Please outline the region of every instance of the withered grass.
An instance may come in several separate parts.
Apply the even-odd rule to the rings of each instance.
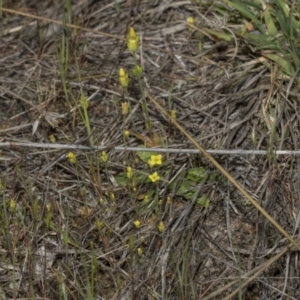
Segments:
[[[223,299],[273,299],[281,295],[283,299],[300,299],[298,253],[280,233],[219,173],[214,181],[205,180],[197,186],[199,193],[209,195],[211,201],[209,207],[198,206],[177,194],[178,184],[172,185],[175,176],[183,179],[189,169],[201,166],[209,173],[217,172],[209,160],[202,155],[190,153],[163,153],[163,165],[157,171],[167,175],[158,182],[156,196],[145,206],[142,199],[153,186],[151,182],[138,182],[136,191],[118,184],[116,178],[130,166],[136,171],[148,175],[152,170],[132,151],[115,151],[116,146],[133,147],[157,145],[159,139],[161,147],[177,149],[194,149],[193,145],[149,100],[148,109],[153,131],[146,130],[138,82],[130,75],[129,93],[131,112],[124,118],[121,113],[121,103],[127,99],[117,80],[120,66],[130,72],[135,62],[126,48],[127,29],[132,25],[141,38],[141,46],[137,54],[144,70],[143,87],[168,111],[175,109],[177,121],[206,149],[234,150],[232,154],[219,154],[213,156],[287,232],[298,241],[300,162],[292,155],[276,155],[276,150],[298,150],[299,130],[298,104],[300,99],[297,57],[291,55],[294,65],[270,56],[260,44],[254,45],[247,34],[256,29],[247,27],[245,36],[238,33],[247,25],[228,3],[233,1],[170,1],[80,1],[76,4],[51,1],[36,2],[30,0],[11,4],[4,1],[1,21],[0,56],[0,143],[9,142],[12,147],[2,146],[0,160],[1,196],[0,223],[0,298],[7,299]],[[57,144],[90,146],[91,137],[79,112],[82,92],[90,102],[88,108],[93,146],[106,146],[109,159],[107,163],[101,162],[101,151],[80,148],[73,150],[78,162],[72,165],[67,158],[68,149],[13,146],[17,142],[49,144],[53,135]],[[267,155],[239,155],[236,150],[267,150]],[[185,19],[194,16],[195,24],[189,31]],[[161,234],[157,227],[161,220],[167,229]],[[124,129],[130,130],[130,138],[125,140],[123,134]],[[133,224],[137,219],[142,223],[139,229]],[[282,53],[291,54],[284,47]],[[266,28],[273,30],[270,22]]]

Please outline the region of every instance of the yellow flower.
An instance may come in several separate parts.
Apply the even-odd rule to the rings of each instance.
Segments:
[[[128,77],[128,73],[126,73],[126,71],[122,68],[120,68],[119,73],[119,81],[120,85],[124,88],[128,87],[129,81]]]
[[[171,204],[171,197],[169,195],[167,198],[167,202],[166,200],[167,204]]]
[[[127,47],[129,51],[136,52],[139,46],[139,37],[137,36],[133,27],[130,27],[129,32],[129,36],[127,40]]]
[[[76,156],[73,152],[69,151],[71,152],[68,152],[67,157],[70,163],[75,164],[77,161]]]
[[[143,72],[143,68],[141,66],[137,65],[135,65],[134,69],[132,71],[133,75],[137,78],[140,78]]]
[[[162,163],[162,155],[158,154],[160,155],[151,155],[151,157],[148,161],[148,163],[150,166],[151,167],[155,165],[161,165]]]
[[[137,250],[138,255],[141,256],[143,255],[143,250],[140,246]]]
[[[131,166],[128,166],[127,169],[127,173],[126,171],[127,177],[128,179],[132,178],[133,172]]]
[[[175,120],[176,118],[176,111],[175,110],[171,110],[170,115],[171,119]]]
[[[80,99],[80,103],[83,109],[84,107],[84,109],[88,108],[88,103],[89,105],[87,98],[85,96],[81,96]]]
[[[101,154],[101,159],[103,162],[107,162],[108,160],[108,156],[106,152],[104,151],[102,151]]]
[[[139,220],[136,220],[135,222],[134,220],[134,224],[137,229],[139,229],[141,225],[141,222]]]
[[[191,31],[194,29],[190,26],[188,25],[194,25],[194,18],[193,17],[189,17],[187,18],[188,30]]]
[[[97,229],[100,231],[105,225],[105,223],[101,221],[97,218],[96,219],[95,224]]]
[[[124,132],[123,133],[125,138],[129,138],[130,132],[128,130],[124,130]]]
[[[49,138],[49,139],[51,143],[55,143],[56,141],[56,139],[54,135],[50,135]]]
[[[129,105],[128,102],[122,102],[122,114],[124,115],[128,114]]]
[[[51,204],[47,203],[49,204],[46,204],[46,208],[49,213],[51,210]]]
[[[147,177],[149,177],[149,178],[153,183],[159,180],[160,178],[160,177],[157,172],[155,172]]]
[[[160,233],[161,231],[161,233],[165,231],[165,226],[163,222],[161,220],[158,225],[158,229]]]

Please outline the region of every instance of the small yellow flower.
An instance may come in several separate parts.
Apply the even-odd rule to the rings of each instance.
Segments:
[[[143,72],[143,68],[141,66],[137,65],[135,65],[134,69],[132,71],[133,75],[137,78],[140,78],[142,76]]]
[[[101,231],[100,230],[105,226],[105,223],[101,221],[97,218],[96,219],[95,223],[97,230]]]
[[[89,105],[87,98],[85,96],[81,96],[80,99],[80,101],[81,107],[85,109],[88,108],[88,103]]]
[[[109,196],[112,201],[116,200],[115,199],[115,195],[112,193],[110,193]]]
[[[136,220],[135,222],[134,220],[134,224],[137,229],[139,229],[141,225],[141,222],[139,220]]]
[[[55,143],[56,141],[56,139],[54,135],[50,135],[49,138],[49,139],[51,143]]]
[[[124,88],[128,87],[129,81],[128,77],[128,73],[126,73],[126,71],[122,68],[120,68],[119,73],[119,81],[120,85]]]
[[[99,201],[100,205],[104,205],[105,202],[103,198],[99,198]]]
[[[147,177],[149,177],[149,178],[153,183],[160,180],[160,177],[157,172],[155,172]]]
[[[170,115],[171,119],[175,120],[176,118],[176,111],[175,110],[171,110]]]
[[[143,255],[143,250],[140,246],[137,250],[138,255],[141,256]]]
[[[75,164],[77,161],[76,155],[72,152],[70,152],[72,151],[68,152],[67,157],[70,163]]]
[[[122,114],[124,115],[128,114],[129,106],[128,102],[122,102],[121,106],[122,104]]]
[[[104,163],[108,161],[108,154],[104,151],[102,151],[101,154],[101,159]]]
[[[188,25],[194,25],[195,21],[194,23],[194,18],[193,17],[189,17],[187,18],[188,30],[191,31],[194,29],[190,26]]]
[[[144,199],[142,200],[147,204],[149,202],[149,198],[148,195],[145,195]]]
[[[136,52],[139,47],[139,37],[137,36],[133,27],[130,27],[129,32],[129,36],[127,40],[127,47],[129,51]]]
[[[171,197],[169,195],[167,198],[167,202],[166,200],[167,204],[171,204]]]
[[[51,204],[49,203],[47,204],[46,205],[46,209],[49,213],[51,210]]]
[[[127,172],[126,172],[128,180],[129,179],[131,179],[133,175],[132,167],[130,166],[127,167]]]
[[[165,226],[163,222],[161,220],[158,225],[158,229],[160,233],[161,231],[161,233],[165,231]]]
[[[123,133],[125,138],[128,139],[130,135],[130,132],[128,130],[124,130],[124,132]]]
[[[148,161],[148,163],[150,166],[151,167],[155,165],[161,165],[162,163],[162,155],[158,154],[160,155],[151,155],[151,157]]]
[[[162,205],[163,202],[162,199],[157,202],[159,203],[157,204]]]

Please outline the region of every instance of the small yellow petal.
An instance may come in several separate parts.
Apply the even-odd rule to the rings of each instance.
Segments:
[[[123,115],[128,114],[129,106],[128,102],[122,102],[122,113]]]
[[[68,152],[67,157],[70,163],[75,164],[77,161],[76,156],[73,152],[69,151],[71,152]]]
[[[49,202],[47,205],[46,203],[46,208],[49,213],[51,210],[51,204]]]
[[[142,248],[138,248],[137,251],[138,255],[141,256],[143,255],[143,249]]]
[[[127,168],[127,173],[126,171],[127,177],[128,179],[132,178],[133,174],[132,168],[129,166]]]
[[[187,23],[190,24],[194,24],[194,18],[192,17],[188,17],[187,19]]]
[[[124,69],[122,68],[120,68],[119,73],[119,81],[120,85],[124,88],[128,87],[129,82],[128,75]]]
[[[160,177],[157,172],[152,173],[154,174],[149,175],[149,178],[153,183],[160,180]]]
[[[136,220],[135,222],[134,220],[134,224],[137,229],[139,229],[141,225],[141,222],[139,220]]]
[[[170,115],[171,119],[175,120],[176,118],[176,111],[175,110],[171,110]]]
[[[84,109],[88,108],[89,103],[88,102],[87,98],[85,96],[81,96],[80,99],[80,103],[83,109],[84,107]]]
[[[128,130],[124,130],[124,134],[123,132],[125,138],[129,138],[130,134],[130,133]]]
[[[130,27],[129,32],[129,36],[127,40],[127,46],[128,50],[133,52],[137,51],[137,50],[139,46],[139,38],[136,34],[134,28]]]
[[[158,225],[158,229],[160,233],[161,231],[161,233],[165,231],[165,226],[163,222],[161,220]]]
[[[189,25],[194,25],[194,18],[193,17],[189,17],[187,18],[188,30],[191,31],[194,29]]]
[[[107,162],[108,160],[108,154],[104,151],[102,151],[101,155],[101,159],[103,162]]]
[[[55,143],[56,141],[56,139],[54,135],[50,135],[49,138],[49,139],[51,143]]]
[[[148,163],[151,167],[155,165],[161,165],[162,163],[162,155],[151,155],[151,157],[148,161]]]

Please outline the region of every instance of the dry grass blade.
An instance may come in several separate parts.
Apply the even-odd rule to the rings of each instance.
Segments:
[[[30,18],[37,20],[44,21],[62,26],[63,26],[74,29],[79,30],[90,32],[96,34],[105,36],[111,38],[121,40],[126,40],[124,37],[113,35],[103,32],[97,31],[92,29],[86,28],[72,24],[59,21],[48,18],[43,17],[27,13],[20,11],[15,10],[2,7],[0,7],[0,11],[6,12],[8,13],[15,14]]]
[[[251,203],[262,215],[268,219],[271,224],[273,224],[276,229],[280,232],[300,251],[300,245],[279,225],[277,221],[273,219],[267,211],[257,203],[245,189],[225,170],[202,146],[182,127],[175,119],[171,117],[163,107],[147,92],[147,97],[152,101],[159,110],[162,113],[186,136],[205,157],[209,159],[214,166],[238,189]]]
[[[226,298],[221,298],[224,300],[228,300],[232,299],[232,297],[236,296],[241,290],[254,280],[268,268],[290,250],[293,246],[291,243],[290,245],[281,250],[279,253],[261,265],[243,275],[241,279],[246,278],[245,282],[240,285],[237,289],[228,295],[227,294]],[[232,286],[239,283],[240,279],[231,282],[227,285],[220,289],[212,293],[208,296],[199,299],[204,300],[209,300],[217,296],[221,295],[223,296],[226,291]]]
[[[238,291],[243,299],[276,299],[287,293],[291,299],[300,299],[299,280],[295,275],[299,271],[298,250],[287,238],[299,236],[300,163],[298,144],[300,139],[299,106],[300,97],[299,78],[300,61],[298,47],[300,1],[273,0],[272,4],[260,0],[246,1],[242,0],[162,1],[102,0],[60,1],[6,0],[0,6],[0,129],[0,298],[13,299],[134,299],[173,300],[221,299]],[[152,103],[156,99],[172,118]]]
[[[254,280],[268,268],[274,263],[277,261],[292,248],[293,245],[291,243],[290,245],[286,247],[279,253],[273,257],[268,261],[263,264],[260,269],[256,272],[242,284],[233,292],[228,295],[224,300],[228,300],[232,299],[232,297],[236,296],[242,289],[248,285]]]

